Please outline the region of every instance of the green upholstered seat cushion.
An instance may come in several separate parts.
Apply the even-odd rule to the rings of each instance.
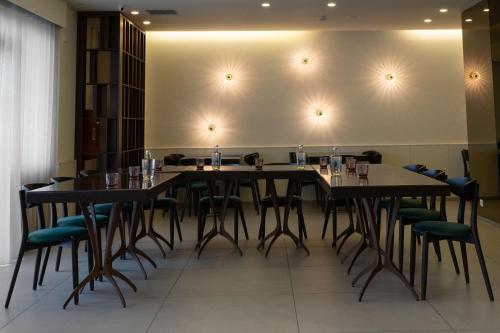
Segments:
[[[57,227],[51,228],[41,229],[31,232],[28,236],[28,242],[33,243],[56,243],[63,242],[69,240],[71,236],[82,236],[87,234],[87,229],[79,227],[71,227]]]
[[[269,196],[265,196],[261,201],[263,206],[268,207],[273,207],[273,205],[272,198]],[[292,206],[295,207],[298,203],[302,201],[302,197],[300,196],[294,195],[292,198]],[[278,196],[278,205],[281,206],[285,206],[286,202],[286,197],[284,196]]]
[[[206,182],[202,181],[193,181],[190,185],[191,189],[200,190],[202,190],[207,189],[207,185]]]
[[[94,204],[94,207],[96,215],[98,214],[103,215],[107,215],[108,217],[111,213],[112,205],[114,204],[110,203],[103,203],[99,204]],[[130,203],[126,202],[122,205],[124,209],[128,209],[132,207],[132,206]]]
[[[466,237],[471,234],[471,230],[470,226],[464,224],[448,222],[438,221],[424,221],[412,225],[412,230],[417,233],[422,234],[426,232],[430,233],[432,235],[440,237],[459,238]]]
[[[422,208],[401,208],[398,213],[399,218],[404,220],[406,222],[411,223],[423,221],[439,221],[441,216],[440,212],[434,210]]]
[[[422,199],[420,198],[414,199],[416,198],[403,198],[401,201],[400,205],[400,209],[405,208],[422,208]],[[387,209],[390,205],[391,200],[389,199],[382,199],[380,202],[380,206],[385,209]]]
[[[173,198],[167,197],[160,197],[156,199],[155,205],[155,209],[167,209],[171,207],[172,205],[176,205],[177,204],[177,200]],[[150,209],[150,202],[144,202],[143,205],[144,209]]]
[[[71,216],[65,217],[58,219],[57,223],[59,227],[80,227],[84,228],[86,227],[83,215],[74,215],[76,216]],[[109,218],[108,216],[104,215],[96,214],[96,222],[99,224],[104,224],[108,222]]]
[[[241,203],[241,198],[237,196],[229,196],[229,200],[228,204],[230,208],[231,207],[236,203]],[[200,206],[205,207],[210,207],[210,199],[207,195],[206,197],[203,197],[199,199]],[[217,207],[221,207],[223,204],[224,197],[222,196],[214,196],[214,202]]]

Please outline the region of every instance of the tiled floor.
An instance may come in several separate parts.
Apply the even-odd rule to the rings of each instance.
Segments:
[[[250,206],[246,206],[246,216],[251,235],[251,241],[241,241],[244,254],[241,258],[224,239],[216,238],[198,260],[194,254],[195,219],[188,219],[182,224],[184,239],[164,260],[151,240],[141,240],[140,247],[153,256],[159,267],[155,269],[145,263],[150,279],[144,280],[133,260],[117,261],[115,266],[132,279],[138,288],[137,294],[121,283],[128,305],[124,310],[108,282],[96,283],[96,292],[85,290],[77,307],[72,304],[64,311],[61,306],[71,289],[69,250],[66,250],[61,272],[54,272],[54,257],[50,262],[45,284],[36,291],[31,290],[34,255],[29,255],[22,267],[10,309],[0,309],[0,332],[134,332],[170,332],[181,333],[212,332],[410,332],[500,332],[500,304],[488,300],[473,247],[468,247],[472,282],[467,286],[462,275],[455,275],[447,248],[443,246],[443,262],[439,264],[432,254],[430,262],[428,301],[416,302],[396,278],[386,273],[380,274],[373,282],[361,304],[356,300],[361,286],[351,287],[352,276],[346,274],[347,265],[342,265],[331,246],[330,228],[327,241],[320,240],[322,217],[320,209],[311,203],[305,206],[311,256],[306,256],[303,250],[296,249],[289,240],[279,239],[267,260],[256,248],[256,236],[259,218]],[[500,228],[481,220],[480,231],[494,290],[500,298]],[[11,266],[0,268],[0,300],[4,301],[12,271]],[[373,258],[373,253],[367,252],[361,256],[352,273],[357,272]],[[165,222],[157,213],[156,223],[163,234],[166,229]],[[354,237],[346,244],[346,250],[359,239]],[[449,206],[450,216],[457,208],[453,201]],[[81,271],[86,268],[85,256],[82,252]],[[346,224],[346,215],[341,213],[341,223]],[[406,272],[408,267],[408,254],[405,258]],[[269,213],[269,223],[274,222]]]

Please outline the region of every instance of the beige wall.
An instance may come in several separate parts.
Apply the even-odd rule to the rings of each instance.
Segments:
[[[424,148],[439,146],[445,151],[449,145],[463,146],[467,140],[461,31],[395,31],[391,32],[227,32],[147,32],[146,105],[146,146],[155,149],[196,147],[208,147],[217,143],[225,147],[290,147],[302,144],[309,146],[389,146],[393,145],[418,146],[429,159],[434,159],[435,150]],[[321,109],[325,114],[319,118],[314,115],[316,109]],[[207,130],[211,122],[217,127],[213,134]],[[227,73],[233,74],[233,81],[224,80]],[[390,72],[396,78],[391,81],[385,79]],[[309,65],[302,65],[301,60],[307,56]],[[403,155],[400,160],[409,160]]]
[[[66,21],[71,19],[67,17],[67,8],[68,6],[65,0],[8,0],[16,5],[29,11],[61,27],[66,27],[66,24],[71,23]]]

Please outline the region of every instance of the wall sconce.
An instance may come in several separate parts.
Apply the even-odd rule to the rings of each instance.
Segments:
[[[396,78],[395,77],[392,73],[388,73],[387,75],[386,73],[385,79],[388,81],[392,81]]]
[[[229,73],[227,73],[225,77],[226,79],[226,80],[230,81],[233,80],[234,77],[233,74]]]
[[[305,65],[309,64],[310,60],[309,62],[309,59],[306,57],[302,59],[301,62],[304,66]]]
[[[481,78],[480,73],[476,72],[472,72],[469,74],[469,78],[473,81],[477,81]]]
[[[216,128],[215,124],[210,124],[208,125],[208,129],[210,132],[214,132]]]
[[[318,118],[319,117],[323,116],[324,113],[322,109],[317,109],[315,110],[315,114]]]

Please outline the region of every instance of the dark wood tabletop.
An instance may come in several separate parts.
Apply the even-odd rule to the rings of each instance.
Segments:
[[[26,199],[28,203],[65,202],[86,202],[101,203],[123,201],[144,201],[153,199],[159,194],[163,192],[174,182],[180,177],[180,173],[156,173],[151,182],[143,182],[141,178],[135,179],[131,179],[125,174],[121,174],[121,178],[118,186],[110,188],[106,188],[105,174],[98,174],[58,183],[27,192]]]
[[[450,190],[448,184],[420,174],[407,170],[403,168],[385,164],[370,164],[368,178],[360,178],[354,173],[347,173],[345,166],[339,176],[333,176],[328,169],[322,170],[319,165],[312,166],[317,172],[320,185],[334,197],[354,198],[357,197],[377,197],[408,196],[424,196],[437,195],[435,196],[450,195]]]

